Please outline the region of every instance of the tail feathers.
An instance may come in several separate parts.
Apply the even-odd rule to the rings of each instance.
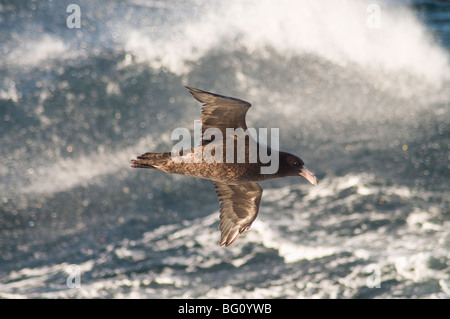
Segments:
[[[146,153],[142,155],[137,157],[137,160],[131,160],[131,167],[136,168],[142,168],[155,169],[159,168],[156,166],[162,166],[166,164],[170,158],[171,157],[171,153],[167,152],[168,153]]]

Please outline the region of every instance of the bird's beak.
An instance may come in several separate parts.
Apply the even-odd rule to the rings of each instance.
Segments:
[[[303,167],[300,172],[299,175],[306,179],[308,181],[315,186],[319,185],[318,184],[318,181],[314,174],[310,171],[304,167]]]

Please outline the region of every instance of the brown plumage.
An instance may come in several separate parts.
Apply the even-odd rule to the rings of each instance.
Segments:
[[[202,144],[190,150],[190,153],[183,155],[192,157],[190,163],[185,161],[179,162],[173,159],[171,152],[161,153],[146,153],[131,161],[131,167],[157,169],[168,173],[179,174],[213,180],[220,204],[220,228],[221,234],[220,245],[228,246],[234,242],[244,230],[248,230],[257,216],[263,191],[258,182],[276,178],[291,176],[301,176],[317,186],[317,180],[314,175],[304,167],[304,162],[296,156],[285,152],[279,152],[279,169],[273,174],[261,174],[261,167],[265,166],[258,157],[254,164],[249,158],[249,138],[245,144],[245,163],[227,163],[225,159],[226,147],[227,128],[247,130],[245,116],[251,104],[239,99],[223,96],[192,88],[187,87],[194,98],[203,103],[202,112]],[[223,152],[223,160],[219,162],[204,157],[198,164],[193,160],[197,150],[200,154],[204,154],[205,147],[214,147],[214,152],[209,153],[214,155],[220,148]],[[223,141],[210,140],[203,137],[207,128],[219,129],[223,137]],[[237,149],[235,144],[234,154],[236,158]]]

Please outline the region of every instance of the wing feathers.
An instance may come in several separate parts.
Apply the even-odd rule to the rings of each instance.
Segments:
[[[245,230],[249,229],[253,222],[256,218],[258,213],[262,193],[262,189],[256,182],[251,182],[236,184],[229,184],[215,181],[214,185],[220,202],[220,228],[221,234],[220,245],[230,246],[240,235]],[[245,101],[208,92],[193,88],[186,87],[197,101],[203,103],[202,112],[202,137],[206,129],[211,128],[217,128],[221,130],[224,138],[226,137],[226,128],[241,128],[245,131],[247,127],[245,119],[246,114],[251,104]],[[203,145],[209,143],[209,140],[202,141]]]
[[[226,134],[226,128],[241,128],[245,131],[247,128],[245,118],[247,112],[251,105],[251,104],[245,101],[208,92],[193,88],[186,87],[197,101],[203,103],[201,121],[202,119],[202,133],[209,128],[219,128],[222,132],[224,138]]]
[[[262,189],[258,183],[252,182],[237,184],[228,184],[221,182],[214,182],[216,192],[219,198],[220,206],[220,226],[221,236],[220,245],[229,246],[238,238],[243,231],[249,229],[257,216],[262,193]]]

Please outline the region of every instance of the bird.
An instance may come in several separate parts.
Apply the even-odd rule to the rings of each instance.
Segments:
[[[255,141],[252,136],[245,136],[246,140],[245,147],[240,153],[245,152],[245,161],[236,161],[238,144],[236,135],[232,137],[236,142],[234,146],[234,161],[226,161],[226,154],[219,155],[218,150],[227,152],[226,138],[230,136],[230,132],[235,132],[239,130],[247,131],[246,116],[251,104],[246,101],[209,92],[186,86],[189,91],[196,100],[202,103],[201,130],[201,143],[189,149],[160,153],[147,152],[130,161],[132,168],[139,168],[154,169],[173,174],[180,174],[205,179],[212,180],[219,202],[220,219],[219,228],[221,233],[219,245],[228,247],[246,230],[250,229],[258,214],[263,191],[259,183],[276,178],[295,176],[302,177],[315,186],[318,185],[318,180],[314,174],[305,167],[304,161],[297,156],[286,152],[276,151]],[[267,147],[271,153],[277,154],[278,168],[274,173],[263,173],[263,168],[268,166],[261,160],[259,151],[255,161],[250,159],[250,142],[254,142],[258,150],[262,147]],[[214,131],[218,137],[213,140],[205,136],[209,129]],[[194,154],[204,154],[209,153],[204,158],[196,159]],[[207,157],[216,156],[214,162]],[[210,152],[205,152],[208,147]]]

